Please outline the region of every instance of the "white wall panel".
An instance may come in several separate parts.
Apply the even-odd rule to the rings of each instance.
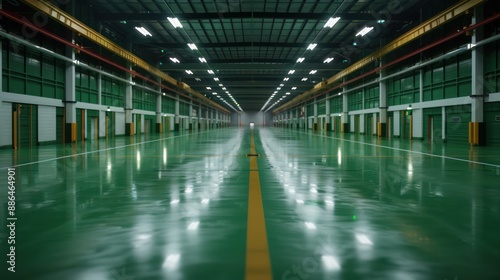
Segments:
[[[38,141],[41,142],[56,141],[56,107],[42,106],[38,106]]]
[[[412,117],[413,123],[413,133],[412,137],[417,138],[423,138],[423,110],[421,109],[415,109],[417,110],[412,110],[412,114],[413,118]]]
[[[106,135],[106,111],[99,111],[99,137],[105,137]]]
[[[120,112],[116,112],[115,115],[115,127],[116,135],[125,135],[125,113]]]
[[[394,136],[400,136],[400,119],[401,121],[400,111],[395,111],[393,115],[393,124]]]

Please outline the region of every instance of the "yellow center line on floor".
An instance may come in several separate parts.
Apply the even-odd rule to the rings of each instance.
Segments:
[[[271,280],[272,276],[268,246],[261,191],[260,186],[260,181],[256,156],[250,156],[249,198],[248,206],[247,238],[245,280]],[[253,129],[251,135],[251,149],[250,154],[256,154]]]

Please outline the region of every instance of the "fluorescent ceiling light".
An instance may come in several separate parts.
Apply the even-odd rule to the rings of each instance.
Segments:
[[[205,58],[203,57],[202,57],[197,58],[199,59],[201,63],[206,63],[207,62]]]
[[[286,95],[290,95],[290,92],[286,92]]]
[[[289,74],[293,74],[295,71],[296,70],[291,70],[287,73]]]
[[[181,28],[183,27],[179,20],[178,19],[178,18],[167,17],[167,18],[169,21],[174,27],[175,28]]]
[[[228,89],[226,87],[222,87],[222,90],[226,91],[224,90]]]
[[[217,95],[217,92],[214,92],[211,94],[216,95]]]
[[[327,27],[332,28],[340,19],[340,17],[336,17],[334,18],[330,18],[324,26],[325,29]]]
[[[191,75],[192,74],[194,73],[190,70],[185,70],[186,73]]]
[[[206,71],[210,74],[214,74],[214,71],[212,70],[208,70]]]
[[[364,27],[363,29],[356,34],[356,36],[364,36],[368,33],[374,29],[374,27]]]
[[[215,81],[219,81],[219,78],[215,77],[214,79]]]
[[[209,87],[206,87],[207,90],[211,90],[213,88]]]
[[[188,43],[188,47],[192,50],[198,50],[197,46],[193,43]]]
[[[312,50],[318,45],[316,43],[312,43],[308,45],[310,46],[307,47],[307,50]]]
[[[284,85],[285,84],[280,84],[280,87],[283,87]]]
[[[136,30],[140,32],[143,36],[152,36],[152,35],[146,28],[142,27],[135,27]]]
[[[301,81],[307,81],[309,79],[307,78],[302,78]]]
[[[298,88],[296,87],[292,87],[291,90],[296,90]]]
[[[217,84],[221,87],[223,87],[223,84]]]
[[[274,91],[274,94],[278,93],[278,91]]]
[[[308,73],[310,74],[314,74],[317,73],[317,70],[312,70]]]
[[[302,57],[298,59],[297,60],[298,63],[302,63],[305,59],[306,58]]]
[[[176,58],[171,57],[169,58],[172,62],[176,63],[180,63],[180,61]]]
[[[287,77],[286,77],[282,80],[287,81],[290,79]]]
[[[201,79],[199,78],[195,78],[196,81],[201,81]]]
[[[335,59],[331,57],[330,57],[326,59],[325,58],[324,63],[329,63]]]
[[[281,90],[281,87],[277,87],[277,90]]]

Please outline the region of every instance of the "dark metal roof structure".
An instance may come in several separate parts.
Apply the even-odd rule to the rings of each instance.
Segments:
[[[277,106],[299,94],[309,90],[317,83],[329,78],[362,57],[369,54],[387,42],[397,37],[422,21],[420,10],[429,0],[334,0],[330,1],[320,0],[295,1],[261,0],[244,1],[240,0],[190,1],[186,0],[91,0],[90,4],[98,19],[133,42],[132,48],[146,60],[174,78],[189,85],[194,89],[217,101],[224,99],[237,109],[239,105],[243,111],[269,110],[273,103]],[[368,36],[355,36],[365,27],[375,27]],[[143,36],[134,28],[143,26],[153,36]],[[330,18],[340,18],[333,27],[324,27]],[[183,27],[176,28],[167,18],[177,18]],[[197,49],[190,48],[187,44],[195,44]],[[363,48],[354,48],[362,42]],[[308,48],[311,44],[316,44],[312,50]],[[177,59],[179,63],[173,62],[170,58]],[[281,103],[274,103],[281,99]]]

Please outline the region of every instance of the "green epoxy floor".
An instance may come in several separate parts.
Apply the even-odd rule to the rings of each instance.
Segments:
[[[173,133],[160,136],[120,138],[63,146],[44,146],[31,150],[0,150],[1,214],[0,258],[1,264],[0,279],[83,279],[87,280],[160,279],[244,279],[247,230],[249,159],[244,155],[250,151],[250,128],[227,128],[192,133]],[[256,151],[261,154],[258,161],[273,279],[499,279],[500,273],[500,149],[393,139],[383,140],[368,136],[327,134],[275,128],[256,128],[255,133]],[[16,274],[8,273],[6,263],[7,167],[16,165]]]

